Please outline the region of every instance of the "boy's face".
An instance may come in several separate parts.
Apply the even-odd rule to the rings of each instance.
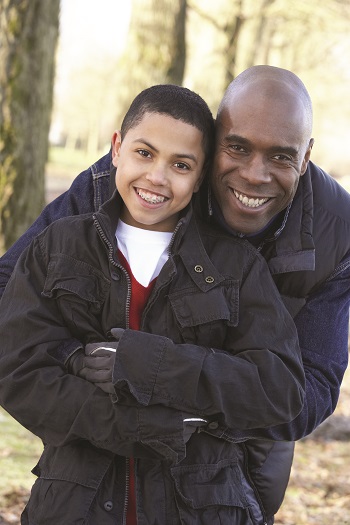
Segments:
[[[190,201],[193,193],[198,191],[200,185],[205,157],[202,145],[202,132],[195,127],[167,115],[155,113],[146,113],[140,123],[127,132],[122,142],[120,132],[113,133],[112,142],[112,151],[113,165],[117,168],[116,177],[116,186],[124,202],[121,218],[126,224],[149,230],[170,232],[174,230],[178,220],[179,213]]]

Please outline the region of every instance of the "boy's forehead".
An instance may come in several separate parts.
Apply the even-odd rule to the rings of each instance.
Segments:
[[[181,129],[198,137],[202,140],[204,135],[202,131],[197,126],[186,121],[180,118],[177,118],[167,113],[151,112],[147,111],[142,116],[129,130],[134,132],[142,129],[146,132],[156,131],[166,135],[174,131],[174,128]]]
[[[160,150],[171,150],[175,153],[181,151],[188,151],[192,149],[197,149],[197,155],[205,152],[203,137],[202,131],[197,127],[182,120],[165,113],[152,112],[148,112],[143,115],[141,120],[128,130],[125,136],[125,140],[131,143],[140,141],[153,147]]]

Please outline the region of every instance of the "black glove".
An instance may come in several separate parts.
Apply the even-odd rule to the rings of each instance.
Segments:
[[[93,383],[107,393],[114,394],[115,392],[112,380],[116,352],[118,347],[119,341],[125,329],[114,328],[110,331],[115,340],[114,341],[86,344],[83,360],[83,364],[76,375],[92,383]]]

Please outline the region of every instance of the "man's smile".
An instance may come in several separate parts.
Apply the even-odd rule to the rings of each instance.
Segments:
[[[232,190],[237,199],[245,206],[249,208],[256,208],[263,205],[264,204],[269,200],[271,199],[267,198],[255,198],[239,192],[234,189]]]

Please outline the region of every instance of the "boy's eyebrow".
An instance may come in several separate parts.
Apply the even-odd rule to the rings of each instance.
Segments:
[[[174,156],[181,158],[185,158],[195,161],[193,162],[197,162],[197,157],[194,155],[190,153],[175,153]],[[159,153],[159,150],[153,145],[143,138],[138,138],[140,139],[136,139],[132,142],[140,142],[144,144],[151,149],[152,149],[157,153]]]

